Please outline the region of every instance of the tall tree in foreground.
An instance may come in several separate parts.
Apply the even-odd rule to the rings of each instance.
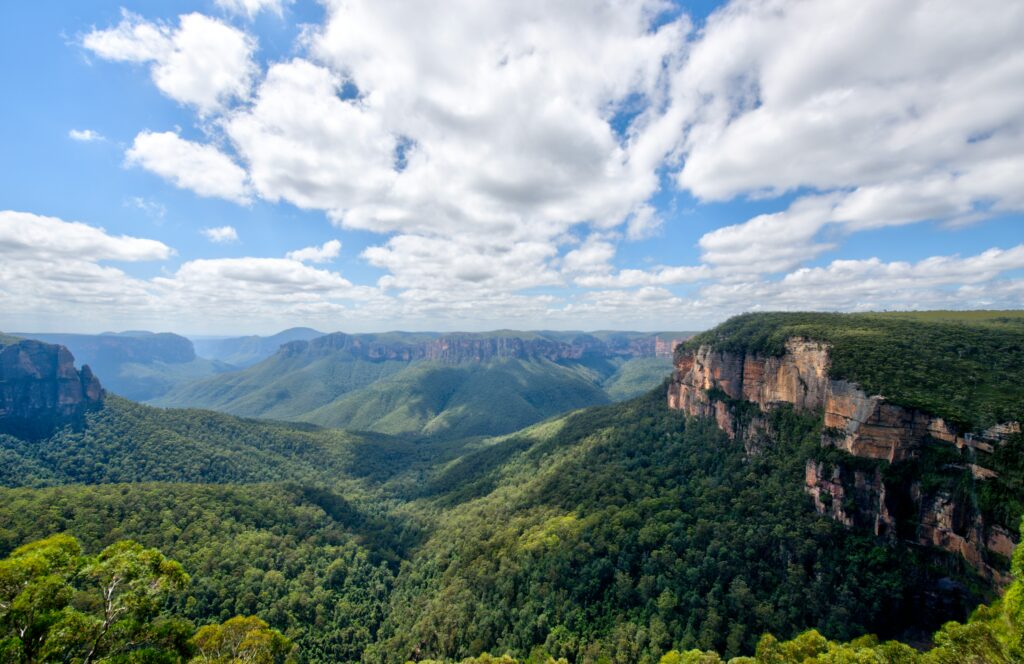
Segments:
[[[193,628],[187,621],[161,615],[161,609],[169,596],[184,589],[190,579],[178,563],[165,557],[158,551],[130,541],[116,542],[94,557],[83,557],[77,541],[68,535],[57,535],[20,547],[0,563],[0,654],[4,662],[31,663],[49,661],[77,661],[86,664],[101,661],[175,662],[187,654],[187,640]]]

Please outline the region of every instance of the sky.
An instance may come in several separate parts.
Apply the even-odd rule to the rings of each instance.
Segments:
[[[1024,307],[1024,3],[1001,0],[766,0],[674,3],[661,0],[444,0],[349,0],[57,1],[2,3],[0,23],[0,330],[94,332],[137,328],[195,334],[269,333],[300,324],[327,331],[542,329],[702,329],[747,310],[1011,309]]]

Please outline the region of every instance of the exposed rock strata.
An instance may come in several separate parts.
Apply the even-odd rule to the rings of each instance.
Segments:
[[[495,359],[515,359],[544,358],[552,361],[577,360],[587,355],[606,357],[655,357],[657,352],[657,341],[653,336],[628,339],[602,340],[589,335],[580,335],[569,342],[565,342],[542,338],[531,339],[512,336],[483,336],[468,334],[453,334],[418,343],[368,341],[356,335],[333,333],[305,341],[294,341],[283,344],[279,352],[286,355],[311,354],[330,354],[339,350],[346,350],[355,356],[370,360],[397,360],[408,361],[424,359],[447,363],[486,362]]]
[[[73,355],[64,347],[31,340],[24,340],[17,343],[0,347],[0,432],[28,439],[44,438],[62,426],[80,424],[86,412],[100,405],[102,398],[102,387],[87,365],[79,371],[75,369]]]
[[[668,405],[694,416],[713,418],[730,437],[742,436],[749,452],[753,441],[764,433],[765,419],[759,416],[738,417],[744,403],[756,404],[762,414],[781,404],[790,404],[797,410],[823,413],[822,445],[839,448],[857,457],[892,463],[916,457],[923,447],[938,440],[987,455],[1008,436],[1020,432],[1020,423],[1004,423],[980,432],[963,432],[929,413],[888,403],[882,395],[868,395],[854,383],[829,378],[829,346],[803,338],[790,338],[785,345],[785,353],[779,357],[716,351],[707,346],[677,354],[676,370],[668,392]],[[985,576],[1000,584],[1007,579],[990,554],[997,554],[1002,567],[1014,545],[1007,532],[997,526],[987,526],[975,512],[944,492],[924,495],[918,482],[908,486],[889,486],[883,479],[880,464],[873,470],[808,459],[804,485],[819,513],[828,515],[848,527],[866,528],[883,537],[898,537],[958,554]],[[997,474],[980,463],[963,464],[976,481],[987,481]]]

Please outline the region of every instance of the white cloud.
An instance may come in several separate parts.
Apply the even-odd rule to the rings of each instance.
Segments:
[[[68,137],[76,141],[85,142],[92,142],[105,140],[104,139],[103,135],[91,129],[78,130],[76,129],[71,129],[68,133]]]
[[[260,88],[253,106],[235,113],[227,121],[225,130],[248,167],[253,186],[262,197],[271,201],[286,200],[304,208],[325,209],[341,216],[346,208],[384,197],[394,180],[393,166],[395,139],[385,128],[379,116],[368,112],[357,102],[341,100],[338,96],[341,78],[327,69],[302,60],[272,65]]]
[[[568,252],[562,260],[562,270],[568,273],[608,273],[611,269],[610,261],[615,255],[615,246],[600,235],[592,235],[578,248]]]
[[[125,10],[122,20],[116,27],[105,30],[94,30],[84,37],[83,45],[97,55],[108,60],[144,63],[150,62],[153,81],[164,94],[181,103],[194,106],[202,115],[217,111],[233,99],[246,99],[257,69],[251,58],[257,46],[255,40],[238,29],[204,15],[195,13],[180,16],[177,30],[166,24],[150,22]]]
[[[1009,176],[1024,150],[1024,51],[1024,5],[992,0],[964,3],[953,0],[921,0],[895,3],[884,0],[831,0],[810,3],[776,0],[761,2],[734,2],[710,18],[703,34],[692,46],[687,64],[674,79],[672,96],[675,112],[686,127],[677,182],[703,199],[724,200],[740,195],[773,194],[804,188],[850,192],[834,220],[848,222],[847,231],[930,219],[976,218],[976,207],[1023,210],[1020,182]],[[994,171],[1004,175],[993,179],[985,176]]]
[[[325,291],[307,287],[343,277],[305,264],[335,257],[331,244],[289,252],[286,258],[191,266],[160,287],[194,295],[200,272],[213,283],[230,285],[241,268],[294,276],[303,295],[293,304],[309,315],[404,317],[556,320],[584,316],[637,320],[637,312],[711,321],[729,312],[756,307],[860,309],[869,306],[956,306],[963,302],[1020,303],[1022,288],[1007,275],[1018,249],[996,249],[967,259],[949,255],[915,263],[840,260],[804,271],[800,267],[837,249],[854,232],[933,219],[952,227],[1024,210],[1024,50],[1024,7],[1002,1],[888,0],[734,0],[692,33],[686,18],[664,21],[662,0],[625,0],[613,3],[453,0],[443,9],[391,0],[327,0],[324,24],[304,28],[293,59],[272,64],[263,75],[252,62],[256,42],[242,31],[195,13],[181,18],[178,28],[127,14],[116,28],[89,33],[84,44],[105,59],[151,63],[154,82],[166,95],[197,108],[209,144],[193,143],[173,133],[140,132],[127,160],[196,193],[245,203],[255,197],[325,212],[336,225],[383,234],[361,257],[387,273],[373,290],[349,284]],[[664,223],[680,223],[655,197],[663,179],[703,201],[770,200],[787,192],[793,201],[761,203],[764,212],[706,233],[698,241],[701,265],[670,265],[619,268],[618,244],[653,237]],[[287,1],[217,0],[219,7],[236,14],[280,13]],[[244,286],[241,309],[269,316],[257,301],[263,286]],[[694,297],[681,297],[665,287],[693,283]],[[566,284],[598,291],[566,294]],[[358,312],[342,300],[344,292],[358,300]]]
[[[652,270],[624,269],[615,274],[594,274],[579,276],[574,280],[577,285],[589,288],[629,288],[674,285],[692,283],[708,279],[713,275],[712,269],[704,265],[694,266],[663,266]]]
[[[815,238],[830,220],[837,196],[810,196],[798,200],[782,212],[758,215],[744,223],[720,228],[701,237],[699,241],[703,260],[725,269],[733,275],[784,271],[815,257],[824,251],[833,248],[833,244],[819,242]]]
[[[340,240],[334,239],[326,242],[320,246],[313,246],[288,252],[285,256],[289,259],[304,262],[321,263],[328,262],[339,255],[342,246]]]
[[[283,9],[286,4],[290,4],[292,0],[215,0],[215,4],[226,11],[236,14],[245,15],[251,18],[263,11],[268,11],[279,16],[283,15]]]
[[[214,243],[229,243],[238,241],[239,237],[235,228],[231,226],[227,225],[226,226],[205,228],[200,231],[207,239]]]
[[[78,222],[67,222],[58,218],[8,210],[0,212],[0,254],[11,260],[53,260],[72,259],[96,262],[104,260],[125,261],[141,261],[162,260],[168,258],[174,250],[158,241],[122,235],[114,236],[107,234],[104,229]]]
[[[711,285],[701,290],[698,298],[700,306],[710,311],[730,312],[763,309],[808,310],[848,310],[953,308],[958,309],[980,307],[1019,308],[1024,305],[1024,289],[1020,289],[1020,280],[1006,277],[1024,266],[1024,244],[1008,249],[994,248],[973,256],[934,256],[914,263],[899,261],[885,262],[875,258],[860,260],[837,260],[824,267],[801,268],[778,280],[755,280]]]
[[[487,297],[489,293],[501,293],[546,285],[560,284],[562,280],[549,264],[556,254],[556,248],[548,242],[509,242],[500,238],[486,238],[471,236],[459,238],[438,238],[410,235],[396,235],[384,245],[366,248],[362,255],[372,265],[386,269],[391,273],[378,282],[382,288],[408,289],[411,297],[452,299],[450,293],[467,300]]]
[[[180,188],[189,189],[202,196],[213,196],[225,198],[242,204],[249,203],[250,197],[245,170],[236,164],[226,155],[213,146],[192,142],[181,138],[173,132],[153,132],[145,131],[137,135],[132,146],[126,153],[127,162],[132,165],[138,165],[170,181]]]
[[[99,264],[104,261],[138,262],[164,260],[172,255],[173,250],[161,242],[136,237],[110,235],[101,228],[78,222],[68,222],[58,218],[8,210],[0,212],[0,309],[9,318],[46,313],[65,321],[71,306],[82,305],[86,316],[104,319],[119,311],[137,312],[154,304],[145,282],[131,277],[118,268]]]

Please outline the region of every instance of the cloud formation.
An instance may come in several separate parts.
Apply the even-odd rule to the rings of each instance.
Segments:
[[[679,8],[661,0],[624,0],[615,3],[451,0],[443,9],[393,0],[326,0],[323,23],[304,27],[288,56],[257,65],[258,44],[243,19],[266,11],[283,16],[287,0],[216,0],[225,20],[187,13],[173,24],[125,13],[119,25],[89,32],[81,43],[102,59],[146,64],[159,91],[195,111],[199,133],[141,129],[126,153],[126,163],[146,169],[182,189],[247,205],[260,201],[318,211],[340,230],[375,233],[359,258],[383,273],[374,284],[354,285],[333,272],[312,266],[339,256],[340,241],[289,252],[285,258],[222,259],[245,263],[188,261],[158,284],[161,293],[195,293],[203,280],[259,296],[276,272],[295,282],[308,311],[392,319],[473,315],[553,321],[656,313],[706,323],[743,308],[1024,305],[1015,275],[1018,248],[1004,245],[968,258],[945,254],[915,262],[838,259],[851,234],[933,220],[952,228],[1024,211],[1024,50],[1024,6],[993,0],[964,3],[953,0],[735,0],[716,10],[697,31]],[[683,220],[665,200],[686,195],[707,203],[757,200],[766,211],[702,227],[692,265],[665,250],[644,264],[635,250]]]
[[[167,96],[183,104],[191,105],[204,115],[221,109],[230,101],[247,97],[256,68],[252,58],[256,45],[255,40],[240,30],[203,14],[195,13],[180,16],[177,29],[161,22],[151,22],[124,10],[122,21],[114,28],[90,31],[82,40],[83,46],[103,59],[139,63],[151,63],[151,75],[154,83]]]
[[[200,231],[208,240],[214,243],[229,243],[238,241],[239,237],[235,228],[231,226],[222,226],[220,227],[211,227],[205,228]]]
[[[338,256],[342,246],[340,240],[334,239],[326,242],[321,246],[313,246],[291,251],[286,254],[287,258],[301,262],[322,263],[330,261]]]
[[[248,203],[251,198],[246,172],[226,155],[213,146],[185,140],[173,132],[155,132],[144,131],[136,136],[132,145],[126,153],[126,160],[129,165],[137,165],[168,180],[178,187],[191,190],[200,196],[224,198],[242,204]]]

